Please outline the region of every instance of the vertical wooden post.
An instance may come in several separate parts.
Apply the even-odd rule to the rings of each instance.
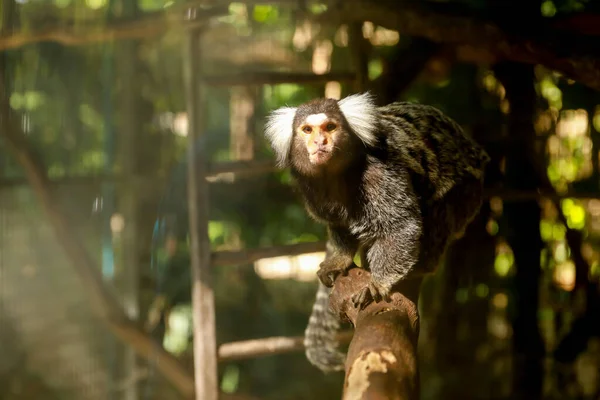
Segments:
[[[124,310],[128,317],[134,321],[139,320],[140,312],[138,279],[140,274],[140,220],[139,216],[142,194],[137,191],[132,183],[136,181],[140,168],[141,128],[139,106],[141,87],[136,71],[139,66],[136,50],[139,44],[132,40],[119,43],[118,62],[119,73],[123,80],[121,93],[119,94],[120,126],[118,149],[122,172],[128,183],[121,185],[118,195],[119,207],[125,223],[120,239],[119,260],[121,264],[120,270],[121,280],[119,289]],[[126,348],[122,357],[122,372],[131,383],[127,385],[123,400],[134,400],[139,398],[137,378],[138,373],[138,357],[133,348]]]
[[[205,179],[206,159],[204,144],[197,145],[203,134],[203,112],[201,78],[200,31],[193,30],[188,33],[185,45],[184,64],[184,75],[188,120],[188,197],[190,240],[190,252],[192,283],[192,297],[194,340],[195,399],[200,400],[218,400],[217,382],[217,364],[214,298],[210,268],[210,244],[208,234],[208,186]]]
[[[354,83],[354,92],[363,92],[367,90],[369,85],[368,65],[369,59],[368,53],[370,45],[363,35],[363,29],[362,31],[363,23],[361,22],[357,22],[349,25],[348,29],[349,37],[349,44],[351,52],[352,60],[356,74],[356,79]]]

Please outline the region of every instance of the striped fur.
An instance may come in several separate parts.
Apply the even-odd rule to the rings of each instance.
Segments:
[[[345,359],[345,354],[339,351],[336,336],[340,326],[337,317],[328,309],[330,289],[319,282],[316,298],[304,337],[305,353],[309,362],[324,372],[329,372],[343,370]]]

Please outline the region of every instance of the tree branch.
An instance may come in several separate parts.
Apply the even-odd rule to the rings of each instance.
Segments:
[[[354,268],[349,271],[347,276],[341,276],[336,279],[330,298],[330,308],[344,319],[348,319],[355,327],[355,332],[349,347],[345,369],[344,400],[376,399],[413,400],[419,399],[419,376],[417,360],[417,344],[419,332],[419,318],[417,304],[421,280],[410,280],[403,283],[392,296],[391,302],[372,303],[359,312],[352,304],[351,297],[367,285],[370,279],[370,273],[360,268]]]
[[[156,16],[147,17],[134,21],[119,22],[108,25],[99,25],[94,28],[86,28],[84,32],[67,31],[63,28],[51,28],[41,32],[26,33],[21,32],[0,36],[0,51],[13,49],[34,43],[45,42],[53,42],[69,46],[87,45],[120,39],[145,39],[165,33],[169,29],[173,28],[194,29],[203,24],[208,18],[228,14],[228,9],[225,5],[206,10],[197,10],[194,19],[186,20],[177,13],[169,12]]]
[[[274,337],[248,340],[232,342],[223,344],[219,347],[218,352],[219,361],[222,362],[252,358],[263,356],[302,351],[305,349],[304,342],[304,336],[297,336],[295,337]],[[348,343],[352,337],[353,333],[352,331],[338,333],[337,340],[343,344]]]
[[[506,31],[490,21],[478,20],[468,17],[437,12],[415,1],[377,0],[350,0],[342,3],[339,7],[321,15],[318,20],[330,23],[336,20],[340,23],[350,23],[360,21],[370,21],[386,28],[396,30],[403,34],[426,38],[435,42],[469,46],[485,50],[497,58],[530,64],[542,64],[595,89],[600,89],[600,55],[599,46],[595,38],[578,35],[570,35],[566,30],[554,30],[548,25],[539,29],[535,37],[525,37],[520,34]]]

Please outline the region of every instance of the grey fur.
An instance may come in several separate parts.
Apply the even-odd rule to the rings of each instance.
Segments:
[[[345,362],[345,355],[337,349],[337,345],[336,335],[339,329],[339,322],[336,316],[328,309],[330,289],[319,281],[319,287],[309,322],[305,331],[304,343],[306,356],[309,361],[323,371],[328,372],[342,370]]]
[[[370,291],[376,301],[376,293],[384,297],[390,294],[395,284],[412,276],[433,272],[441,260],[453,238],[462,233],[478,212],[482,202],[484,170],[489,158],[480,146],[464,134],[459,125],[434,107],[406,102],[397,102],[378,108],[372,134],[376,138],[373,145],[358,140],[347,122],[343,124],[344,134],[331,159],[337,161],[336,168],[311,168],[303,139],[295,132],[305,115],[323,113],[344,121],[344,115],[333,99],[317,99],[297,107],[292,129],[293,133],[285,166],[290,167],[311,216],[328,226],[330,248],[320,271],[347,268],[359,247],[365,252],[372,278]],[[343,368],[343,357],[337,349],[333,331],[338,329],[337,319],[330,311],[323,312],[324,285],[320,284],[318,295],[306,332],[307,356],[310,362],[324,371],[337,370]],[[334,282],[319,275],[323,283],[330,285]]]

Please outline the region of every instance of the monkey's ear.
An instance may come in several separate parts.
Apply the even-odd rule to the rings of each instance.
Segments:
[[[292,140],[293,134],[293,123],[296,112],[296,108],[292,107],[282,107],[271,112],[267,119],[265,127],[265,134],[271,145],[275,153],[278,166],[282,168],[286,166],[288,155]]]
[[[360,94],[356,94],[348,96],[338,101],[340,109],[354,133],[368,146],[374,146],[377,141],[375,134],[377,126],[377,108],[373,96],[368,92]]]

